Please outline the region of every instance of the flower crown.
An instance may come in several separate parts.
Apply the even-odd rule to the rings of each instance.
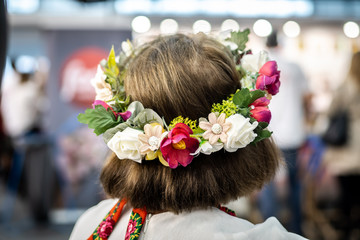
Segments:
[[[129,41],[122,43],[122,52],[116,57],[112,47],[108,59],[100,62],[96,76],[91,82],[96,92],[96,99],[92,108],[79,115],[78,120],[92,128],[97,135],[103,134],[103,138],[109,148],[116,154],[119,159],[130,159],[140,163],[143,159],[148,160],[158,159],[162,164],[171,168],[176,168],[179,164],[185,167],[200,153],[209,155],[222,149],[229,152],[234,152],[238,149],[246,147],[249,143],[255,143],[271,136],[271,132],[266,129],[271,119],[271,113],[268,107],[272,96],[278,93],[280,83],[279,78],[280,74],[275,61],[269,61],[267,53],[263,51],[257,54],[252,54],[250,50],[246,50],[246,45],[250,31],[247,29],[243,31],[231,32],[230,37],[219,41],[229,48],[241,77],[240,80],[242,88],[238,90],[220,103],[213,103],[210,115],[205,118],[194,120],[181,116],[176,117],[168,125],[164,119],[151,109],[146,108],[138,101],[130,102],[130,97],[125,95],[124,82],[128,61],[138,53]]]

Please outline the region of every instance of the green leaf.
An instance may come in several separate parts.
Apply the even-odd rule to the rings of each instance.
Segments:
[[[261,131],[256,131],[257,135],[258,136],[254,139],[253,143],[255,143],[267,138],[271,137],[272,134],[273,133],[267,130],[259,130]]]
[[[247,106],[248,106],[252,103],[259,98],[263,97],[265,96],[265,92],[261,90],[254,90],[256,91],[251,91],[250,93],[250,97],[247,102]]]
[[[239,108],[237,112],[238,113],[244,116],[245,117],[249,117],[250,115],[250,109],[247,107],[243,107],[245,108]]]
[[[259,126],[263,129],[265,129],[269,124],[270,123],[264,122],[259,122]]]
[[[94,133],[98,135],[99,135],[105,132],[106,130],[115,126],[121,121],[121,120],[120,116],[117,121],[114,115],[110,109],[106,110],[102,105],[96,105],[94,109],[87,109],[86,108],[85,113],[80,113],[78,116],[78,121],[85,124],[88,124],[88,127],[94,129]]]
[[[115,101],[112,106],[115,112],[125,112],[127,110],[130,103],[130,98],[128,95],[124,101],[123,100],[119,100],[119,97],[118,99],[116,95],[115,97]]]
[[[245,31],[237,31],[231,32],[231,37],[225,40],[233,42],[238,45],[238,50],[243,51],[244,51],[246,47],[246,43],[248,42],[248,35],[250,34],[250,30],[248,29],[243,30]]]
[[[151,109],[145,109],[139,113],[133,120],[133,124],[140,129],[143,129],[146,124],[156,122],[162,125],[162,120],[160,116],[154,111]]]
[[[204,133],[205,131],[199,127],[197,127],[197,128],[193,130],[193,133],[194,135]]]
[[[114,127],[109,129],[103,134],[103,138],[106,144],[117,132],[121,131],[120,132],[124,131],[127,127],[135,128],[141,130],[143,130],[145,125],[148,123],[158,122],[159,124],[163,125],[163,121],[157,113],[151,109],[144,109],[143,105],[139,102],[137,101],[133,101],[129,106],[128,111],[131,111],[132,113],[131,117],[125,122],[119,124]]]
[[[104,71],[104,73],[107,77],[106,82],[110,84],[111,86],[115,86],[115,83],[117,79],[117,75],[115,75],[115,73],[111,70],[107,68],[105,68]]]
[[[108,57],[108,69],[113,72],[116,77],[119,73],[119,70],[116,63],[116,58],[115,53],[113,45],[112,47]]]
[[[143,111],[144,109],[143,105],[139,102],[137,101],[133,101],[129,106],[127,110],[132,112],[132,113],[129,119],[125,122],[119,124],[110,128],[103,134],[103,138],[106,144],[117,132],[119,132],[120,130],[120,132],[124,130],[128,127],[133,127],[131,128],[137,127],[134,121],[139,113]]]
[[[109,129],[104,132],[103,137],[104,142],[107,144],[110,140],[117,132],[121,132],[125,130],[126,128],[131,126],[129,122],[127,121],[128,122],[121,123],[117,125],[116,126]]]
[[[132,102],[129,106],[127,110],[132,112],[132,114],[130,118],[129,119],[133,120],[140,112],[144,110],[144,109],[143,105],[139,102],[137,101],[133,101],[135,102]]]
[[[246,108],[257,99],[265,96],[265,92],[261,90],[250,91],[248,88],[244,88],[234,94],[233,101],[239,108]]]
[[[247,108],[248,106],[247,102],[250,97],[250,93],[249,89],[245,88],[242,89],[234,94],[233,99],[234,104],[235,104],[240,108]]]
[[[164,118],[165,117],[162,117],[162,121],[164,126],[164,130],[165,129],[169,131],[169,127]]]

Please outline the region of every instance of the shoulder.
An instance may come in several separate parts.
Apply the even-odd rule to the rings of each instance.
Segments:
[[[241,240],[260,239],[297,240],[303,240],[305,239],[292,233],[288,233],[275,218],[271,218],[264,222],[265,223],[255,225],[243,219],[231,216],[215,208],[207,210],[198,210],[187,213],[175,214],[169,213],[165,213],[152,216],[149,221],[146,233],[145,232],[143,240],[158,239],[193,239],[202,240],[214,239],[218,240],[227,239],[237,239]]]
[[[251,228],[254,225],[249,222],[229,215],[215,208],[203,210],[194,210],[190,212],[185,212],[178,214],[168,212],[154,215],[148,220],[147,230],[143,239],[149,240],[156,239],[189,239],[187,240],[195,239],[199,240],[206,239],[227,239],[222,237],[222,233],[232,233],[236,231],[245,231]]]
[[[81,239],[87,239],[101,222],[106,215],[112,208],[116,203],[119,199],[109,199],[102,201],[89,209],[83,214],[80,217],[77,221],[74,227],[70,237],[70,240]]]
[[[307,239],[296,234],[288,232],[280,223],[275,217],[270,217],[264,222],[256,225],[251,229],[244,234],[246,234],[248,238],[245,239],[268,239],[287,240],[305,240]]]

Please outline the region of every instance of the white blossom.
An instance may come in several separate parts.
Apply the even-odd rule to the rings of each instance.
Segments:
[[[224,145],[224,149],[229,152],[235,152],[237,149],[246,147],[246,146],[254,140],[257,135],[254,131],[258,124],[258,122],[250,123],[250,118],[246,118],[242,115],[238,114],[235,114],[226,119],[226,122],[230,122],[232,126],[231,127],[229,131],[227,133],[228,137],[227,141]]]
[[[259,53],[255,54],[248,54],[242,57],[241,61],[241,65],[246,71],[253,72],[258,72],[263,65],[268,61],[269,61],[268,53],[265,51],[260,51]]]
[[[115,134],[109,141],[107,144],[110,149],[116,154],[119,159],[130,159],[136,162],[141,163],[142,157],[140,150],[141,143],[139,139],[139,134],[142,134],[142,131],[136,130],[129,127],[124,130],[124,131],[120,132],[120,131]]]
[[[103,71],[100,65],[98,65],[97,72],[94,78],[92,79],[91,80],[91,84],[95,89],[96,94],[96,98],[94,99],[98,100],[107,101],[112,99],[113,98],[113,94],[111,89],[111,85],[110,84],[105,82],[106,76]]]

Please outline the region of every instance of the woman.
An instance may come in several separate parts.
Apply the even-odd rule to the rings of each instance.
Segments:
[[[277,149],[269,137],[270,133],[265,128],[271,116],[267,106],[270,96],[277,93],[279,85],[279,72],[274,61],[267,62],[265,57],[253,60],[259,65],[271,67],[266,75],[265,67],[259,70],[259,79],[256,83],[258,90],[241,89],[240,78],[244,85],[249,83],[252,72],[244,70],[239,71],[236,65],[240,60],[245,51],[240,42],[232,43],[234,55],[221,43],[202,34],[189,37],[181,34],[172,36],[160,37],[138,50],[127,52],[128,58],[123,61],[121,55],[116,71],[113,52],[106,63],[93,83],[98,93],[94,108],[79,116],[79,120],[93,128],[97,134],[104,133],[103,137],[114,154],[107,161],[101,173],[101,182],[107,194],[114,199],[106,200],[86,212],[77,222],[70,239],[142,239],[304,239],[301,237],[287,232],[274,217],[264,223],[256,226],[247,221],[232,216],[222,211],[220,205],[249,194],[255,190],[260,188],[273,177],[280,163]],[[120,124],[105,130],[90,118],[101,111],[107,114],[121,115]],[[124,96],[111,107],[106,102],[124,94],[132,99],[128,108],[121,107],[127,102]],[[245,61],[257,56],[250,55],[242,60],[244,69],[250,69],[250,64],[246,66]],[[123,93],[114,83],[121,83],[123,78],[125,88]],[[120,77],[114,82],[114,71]],[[248,32],[237,32],[247,37]]]

